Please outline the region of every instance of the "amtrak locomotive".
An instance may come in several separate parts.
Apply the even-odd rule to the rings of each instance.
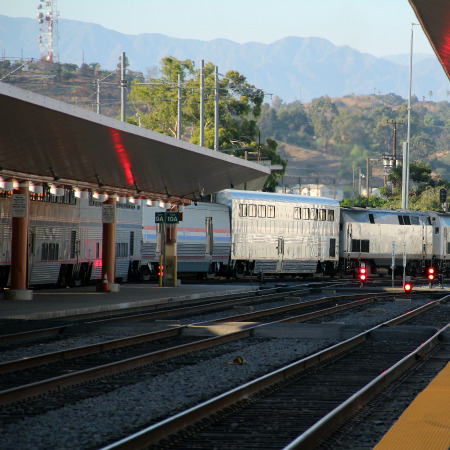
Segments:
[[[325,198],[234,190],[224,190],[215,195],[215,202],[198,202],[185,207],[177,231],[178,275],[183,276],[189,274],[203,277],[216,275],[239,276],[250,273],[283,274],[306,276],[317,273],[331,275],[353,273],[363,263],[369,275],[383,276],[391,273],[393,258],[398,272],[403,272],[403,252],[406,251],[406,274],[423,275],[430,266],[448,274],[450,267],[448,257],[450,253],[450,215],[446,213],[411,211],[402,211],[340,207],[337,201]],[[66,189],[64,196],[55,196],[47,188],[43,194],[30,194],[30,207],[28,245],[28,282],[30,286],[49,285],[62,286],[84,284],[100,279],[102,260],[102,204],[91,195],[87,198],[76,198],[72,190]],[[148,279],[156,274],[165,238],[165,225],[155,222],[155,213],[165,211],[160,207],[148,207],[127,202],[117,204],[116,253],[116,281],[126,281]],[[2,191],[0,195],[0,288],[9,285],[11,257],[11,192]]]

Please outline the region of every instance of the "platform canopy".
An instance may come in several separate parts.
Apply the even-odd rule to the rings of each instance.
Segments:
[[[271,169],[252,162],[201,147],[104,116],[0,82],[0,176],[4,179],[10,178],[51,183],[58,185],[70,185],[81,188],[95,188],[120,195],[140,195],[144,197],[171,201],[194,200],[205,194],[210,194],[226,188],[246,185],[247,189],[261,189]]]
[[[410,3],[414,10],[419,21],[431,44],[447,75],[450,80],[450,0],[409,0]]]

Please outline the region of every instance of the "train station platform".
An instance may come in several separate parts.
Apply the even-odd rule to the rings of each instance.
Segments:
[[[450,362],[446,366],[427,387],[427,388],[420,393],[409,407],[404,412],[384,437],[374,448],[376,450],[409,449],[419,449],[448,450],[450,447]]]
[[[95,286],[90,286],[66,289],[35,290],[33,294],[33,300],[28,301],[3,299],[3,294],[0,295],[0,319],[40,320],[62,318],[69,316],[103,312],[147,306],[160,303],[173,303],[185,300],[192,300],[215,296],[224,296],[252,292],[258,289],[258,285],[200,285],[196,284],[190,285],[181,285],[177,287],[162,287],[152,284],[122,284],[119,292],[97,292]]]

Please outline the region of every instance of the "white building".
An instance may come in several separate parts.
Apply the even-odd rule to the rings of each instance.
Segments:
[[[301,185],[297,184],[292,186],[279,186],[276,192],[289,193],[314,197],[321,197],[334,199],[340,201],[344,200],[344,196],[343,187],[334,185],[312,184],[303,184]]]

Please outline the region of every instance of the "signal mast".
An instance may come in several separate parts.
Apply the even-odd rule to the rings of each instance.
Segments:
[[[57,42],[58,34],[57,27],[58,29],[58,19],[59,13],[56,6],[56,0],[40,0],[40,1],[37,7],[38,10],[37,17],[40,27],[39,43],[41,52],[41,61],[58,62]]]

